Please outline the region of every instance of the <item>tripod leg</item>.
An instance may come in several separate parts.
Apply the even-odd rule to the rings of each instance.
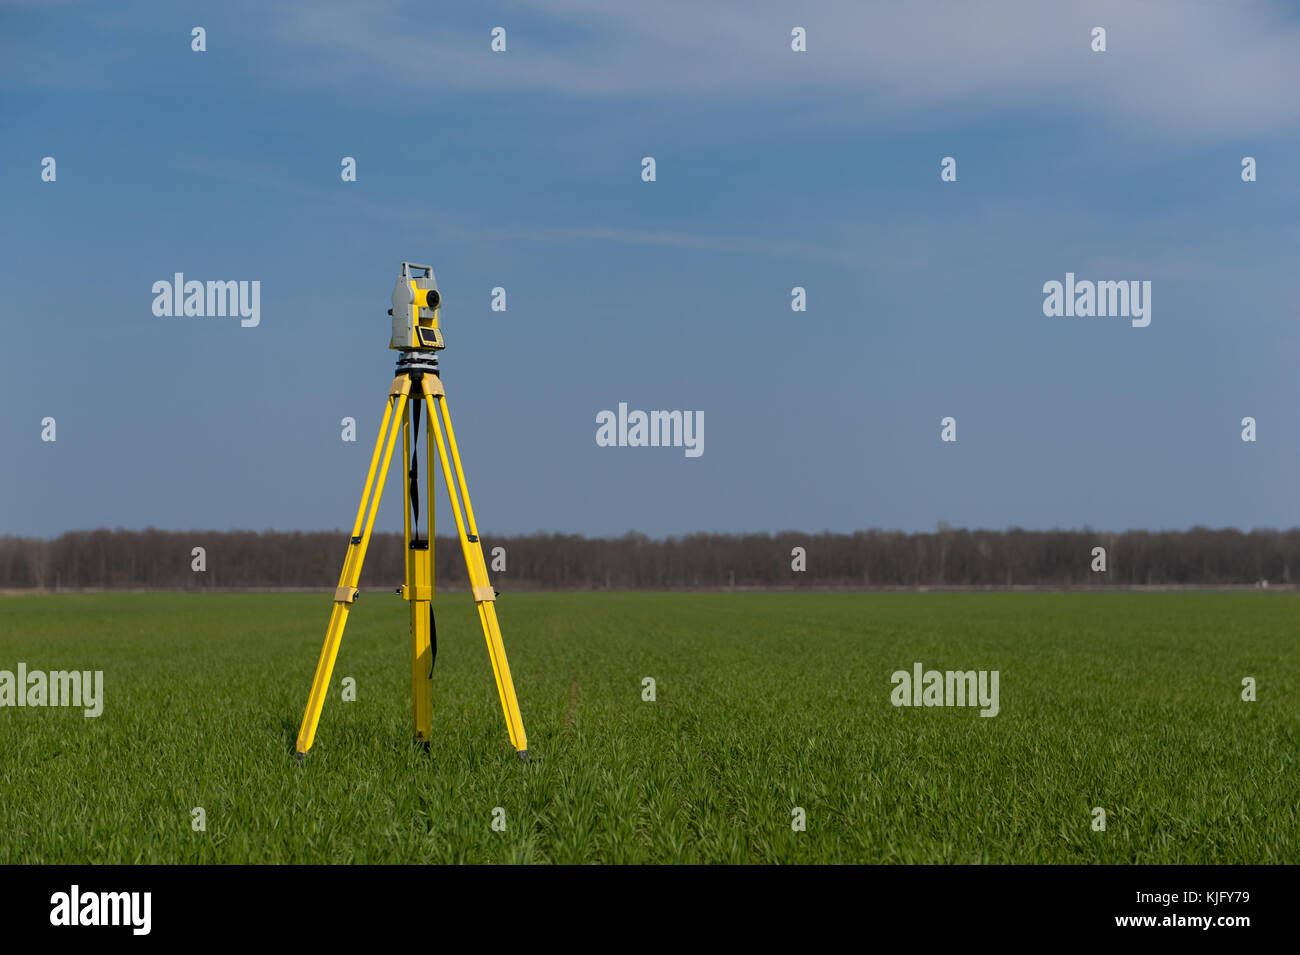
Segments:
[[[421,385],[430,407],[429,417],[460,538],[471,586],[487,645],[511,743],[524,760],[528,759],[527,740],[494,607],[495,592],[490,583],[469,496],[441,381],[432,375],[424,375]],[[436,404],[447,432],[445,443],[440,423],[432,409]],[[461,514],[460,498],[465,504],[465,518]]]
[[[357,586],[398,432],[404,419],[410,384],[409,379],[401,378],[394,381],[372,455],[361,500],[354,523],[344,564],[334,598],[334,605],[296,745],[297,757],[302,760],[312,745],[350,608],[358,593]]]

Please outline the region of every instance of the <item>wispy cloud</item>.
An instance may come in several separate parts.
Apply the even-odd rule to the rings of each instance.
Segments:
[[[770,100],[799,103],[820,122],[859,127],[906,116],[910,123],[975,124],[1014,109],[1054,110],[1065,118],[1084,116],[1141,137],[1204,142],[1236,135],[1300,131],[1300,19],[1294,0],[878,0],[814,0],[800,5],[776,0],[657,0],[652,4],[601,0],[526,0],[504,10],[481,7],[442,9],[404,0],[318,0],[310,4],[245,3],[223,44],[244,51],[259,83],[277,79],[282,87],[387,92],[417,108],[440,104],[448,94],[496,93],[654,104],[657,109],[707,102],[754,106]],[[129,88],[142,82],[125,50],[139,48],[139,19],[107,8],[7,4],[20,12],[0,33],[0,72],[11,85],[58,89]],[[508,29],[509,52],[491,53],[489,30],[498,24]],[[1108,31],[1108,53],[1090,51],[1090,30],[1099,25]],[[806,27],[808,52],[791,53],[790,30]],[[73,16],[92,24],[97,38],[88,45]]]
[[[1283,3],[1185,3],[1172,0],[944,2],[825,2],[794,6],[769,0],[701,4],[687,0],[659,0],[651,5],[600,0],[533,0],[517,16],[499,17],[510,32],[509,53],[489,53],[488,22],[419,29],[421,7],[399,3],[353,5],[327,0],[305,7],[273,8],[295,82],[345,84],[359,76],[387,80],[411,92],[527,90],[585,97],[798,97],[823,92],[852,100],[858,120],[916,110],[978,108],[980,103],[1056,109],[1099,116],[1150,134],[1195,138],[1300,128],[1300,24]],[[808,53],[790,52],[790,29],[797,24],[808,30]],[[1108,30],[1108,53],[1092,53],[1089,33],[1095,25]]]
[[[992,198],[974,204],[962,215],[898,215],[889,220],[847,221],[830,226],[833,235],[822,241],[784,235],[731,235],[687,229],[630,227],[597,223],[487,225],[444,209],[438,230],[458,242],[562,244],[604,243],[692,251],[708,254],[813,262],[872,272],[883,276],[922,275],[976,276],[985,273],[992,263],[1024,262],[1026,235],[1035,235],[1034,254],[1058,261],[1062,270],[1088,267],[1109,275],[1139,274],[1176,280],[1238,282],[1249,278],[1272,285],[1298,287],[1286,268],[1300,239],[1300,227],[1290,225],[1275,235],[1268,254],[1240,241],[1245,223],[1207,241],[1203,221],[1193,212],[1147,219],[1141,226],[1116,235],[1106,222],[1077,203],[1069,208],[1067,229],[1045,219],[1037,196],[1020,199]],[[302,183],[290,169],[233,156],[209,157],[186,154],[175,159],[175,167],[196,175],[297,196],[320,206],[342,206],[356,214],[395,225],[411,224],[409,206]]]

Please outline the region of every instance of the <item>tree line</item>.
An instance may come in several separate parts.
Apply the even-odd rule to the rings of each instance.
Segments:
[[[1300,527],[1284,531],[1193,528],[1185,531],[1103,533],[1090,531],[964,530],[941,527],[933,533],[867,530],[850,533],[699,534],[655,539],[633,532],[611,539],[552,533],[482,539],[497,589],[520,588],[591,589],[828,586],[857,588],[939,586],[968,587],[1047,586],[1290,585],[1293,568],[1300,567]],[[333,588],[348,544],[345,532],[187,532],[116,530],[70,531],[53,540],[0,536],[0,589],[142,588],[147,589],[269,588]],[[361,583],[364,588],[395,587],[405,579],[402,535],[375,533],[370,542]],[[435,539],[435,580],[455,585],[468,583],[458,539],[440,536]]]

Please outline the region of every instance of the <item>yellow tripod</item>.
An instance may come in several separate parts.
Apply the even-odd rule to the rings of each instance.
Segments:
[[[529,759],[527,741],[495,610],[495,591],[491,585],[442,384],[432,352],[443,345],[437,326],[438,296],[430,267],[405,264],[394,295],[394,347],[402,351],[374,448],[338,586],[329,624],[296,745],[300,762],[312,746],[350,609],[357,598],[361,572],[399,429],[402,435],[404,459],[413,460],[408,482],[404,482],[405,585],[398,591],[410,604],[414,741],[429,746],[432,720],[431,679],[436,647],[432,605],[434,595],[433,560],[432,447],[436,448],[452,506],[473,595],[488,648],[511,743],[524,761]],[[419,537],[417,468],[411,453],[418,442],[421,400],[427,406],[426,487],[430,490],[426,537]],[[426,279],[412,279],[411,270],[426,269]]]

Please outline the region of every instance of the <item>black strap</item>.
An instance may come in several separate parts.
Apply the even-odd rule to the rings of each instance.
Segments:
[[[421,403],[419,399],[411,399],[413,421],[412,426],[412,457],[408,476],[409,480],[409,489],[414,519],[412,527],[414,538],[418,537],[419,507],[418,474],[418,447],[421,419]]]
[[[437,644],[436,623],[434,615],[433,603],[431,600],[429,605],[430,623],[430,665],[429,678],[432,679],[434,666],[437,654]]]
[[[413,539],[419,536],[418,446],[422,419],[422,406],[419,399],[411,399],[413,423],[412,428],[412,457],[408,477],[413,516]],[[430,664],[429,677],[431,680],[437,653],[436,623],[432,600],[429,605],[430,641]],[[434,529],[430,528],[430,540]],[[427,546],[432,546],[430,542]]]

